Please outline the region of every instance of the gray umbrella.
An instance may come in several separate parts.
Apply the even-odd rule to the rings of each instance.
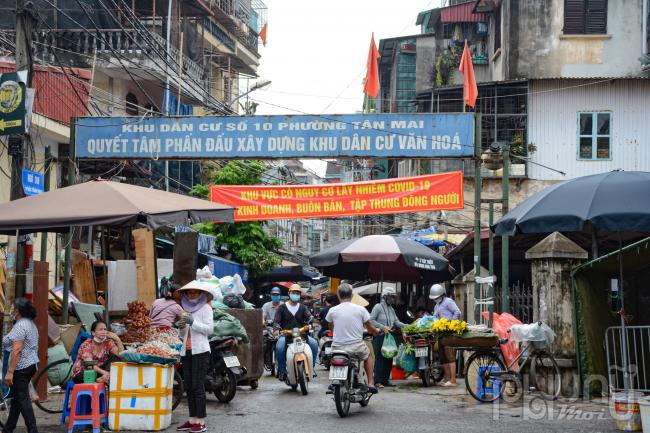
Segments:
[[[623,281],[622,247],[621,232],[650,232],[650,172],[645,172],[617,170],[610,172],[577,178],[565,181],[549,187],[530,197],[494,224],[491,228],[497,235],[514,235],[518,233],[575,232],[586,231],[587,227],[600,232],[614,232],[618,234],[619,242],[619,279],[621,286]],[[622,343],[622,354],[624,369],[628,368],[626,336],[624,314],[624,290],[620,289]],[[625,375],[625,388],[628,389],[628,375]]]

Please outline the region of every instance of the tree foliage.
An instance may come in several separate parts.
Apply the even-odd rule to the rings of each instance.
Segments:
[[[275,253],[282,245],[281,240],[265,232],[261,222],[242,222],[230,224],[201,224],[196,227],[201,233],[208,234],[216,237],[217,244],[226,244],[233,255],[233,259],[249,268],[250,273],[254,277],[263,273],[281,264],[280,257]],[[210,185],[254,185],[262,183],[262,176],[267,169],[261,161],[230,161],[225,166],[210,173],[208,177],[209,181],[208,185],[196,185],[190,195],[202,198],[209,199],[209,190]]]

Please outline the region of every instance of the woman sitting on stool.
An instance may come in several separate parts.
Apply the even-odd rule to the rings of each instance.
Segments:
[[[97,373],[97,383],[103,383],[108,384],[110,377],[110,363],[121,359],[120,352],[124,351],[124,347],[121,341],[117,335],[107,330],[107,326],[105,322],[101,320],[97,320],[92,324],[91,329],[92,338],[87,340],[80,346],[77,357],[72,370],[72,376],[75,383],[84,383],[84,361],[94,361],[98,363],[92,367]]]

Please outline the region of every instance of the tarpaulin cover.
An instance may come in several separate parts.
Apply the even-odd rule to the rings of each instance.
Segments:
[[[214,325],[212,337],[227,337],[227,336],[240,338],[244,343],[248,343],[250,339],[244,327],[238,319],[220,309],[214,309],[213,312]]]

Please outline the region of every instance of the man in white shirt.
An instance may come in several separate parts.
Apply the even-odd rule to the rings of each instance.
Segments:
[[[368,379],[368,384],[369,390],[373,393],[377,393],[374,383],[373,368],[373,361],[367,346],[363,339],[364,327],[370,334],[377,335],[381,331],[372,325],[370,315],[366,309],[351,302],[353,292],[351,285],[343,283],[338,287],[338,296],[341,303],[337,306],[331,308],[328,312],[325,320],[330,323],[330,328],[333,329],[333,338],[332,349],[344,351],[364,361],[364,366]]]

